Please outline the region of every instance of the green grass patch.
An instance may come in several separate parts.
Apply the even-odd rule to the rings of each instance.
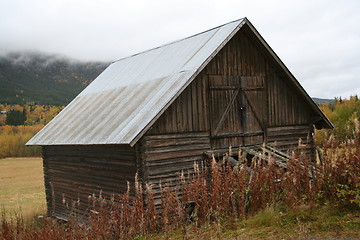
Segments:
[[[312,206],[304,205],[290,210],[272,206],[266,208],[257,214],[244,219],[223,218],[217,223],[205,224],[199,227],[194,224],[190,224],[183,228],[160,234],[149,234],[137,238],[139,239],[147,239],[151,240],[164,239],[256,239],[335,239],[342,236],[345,239],[360,239],[360,209],[348,209],[335,206]]]

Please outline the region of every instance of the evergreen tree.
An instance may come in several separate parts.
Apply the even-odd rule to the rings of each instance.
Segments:
[[[24,107],[24,110],[22,112],[18,110],[13,110],[15,109],[10,110],[7,114],[6,120],[5,124],[8,125],[18,126],[19,125],[24,125],[24,124],[26,117],[26,112]]]

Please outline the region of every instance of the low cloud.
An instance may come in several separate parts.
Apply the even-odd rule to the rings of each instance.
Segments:
[[[298,79],[311,96],[331,98],[335,96],[348,97],[349,94],[360,94],[358,72],[359,74],[360,51],[358,46],[360,42],[360,16],[358,12],[360,1],[352,0],[344,2],[333,0],[327,1],[323,0],[315,1],[306,0],[244,1],[227,0],[221,1],[206,0],[196,1],[167,1],[163,0],[155,1],[136,0],[130,1],[106,0],[102,1],[38,0],[31,1],[13,0],[3,2],[0,11],[0,54],[12,51],[35,50],[47,53],[61,54],[82,60],[111,61],[197,33],[230,21],[246,16]]]

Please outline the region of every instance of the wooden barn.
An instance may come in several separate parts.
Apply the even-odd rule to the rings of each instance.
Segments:
[[[78,201],[77,211],[81,214],[88,208],[89,196],[94,194],[108,197],[126,191],[128,181],[133,184],[136,172],[144,183],[152,184],[155,192],[161,183],[176,183],[179,178],[179,172],[193,169],[194,162],[206,160],[211,152],[226,152],[230,145],[234,148],[245,147],[255,149],[263,143],[284,152],[298,148],[300,139],[303,150],[309,158],[314,158],[314,147],[313,136],[314,128],[332,128],[332,125],[290,72],[249,21],[243,18],[206,31],[114,62],[102,73],[55,118],[26,144],[42,146],[46,195],[48,213],[54,216],[66,219],[68,211],[63,201]]]

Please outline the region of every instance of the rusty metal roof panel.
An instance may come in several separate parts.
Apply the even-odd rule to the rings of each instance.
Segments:
[[[164,110],[174,99],[190,82],[204,65],[223,45],[239,28],[244,19],[240,19],[193,36],[116,61],[106,69],[58,115],[27,143],[27,145],[81,145],[104,144],[132,144],[135,138],[139,136]]]

